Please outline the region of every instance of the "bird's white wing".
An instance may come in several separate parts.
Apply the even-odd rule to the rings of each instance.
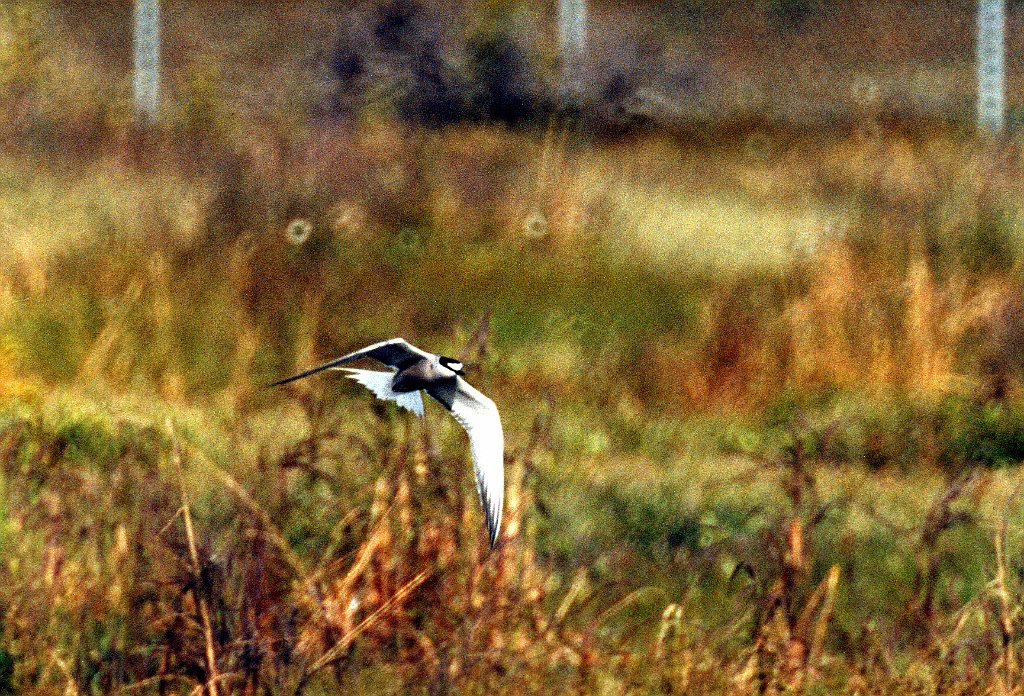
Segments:
[[[491,545],[495,545],[499,532],[503,507],[504,487],[504,445],[503,432],[498,409],[493,401],[459,377],[450,409],[452,415],[466,431],[469,437],[477,488],[484,511]]]
[[[336,368],[347,372],[346,376],[358,382],[370,390],[380,399],[394,401],[400,406],[422,417],[425,413],[421,394],[419,390],[408,392],[395,392],[391,386],[395,373],[347,368]]]

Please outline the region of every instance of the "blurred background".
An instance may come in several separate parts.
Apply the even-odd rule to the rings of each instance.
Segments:
[[[1024,314],[1021,117],[1024,14],[1016,3],[991,3],[988,45],[977,37],[985,3],[816,0],[248,2],[6,0],[0,10],[0,449],[0,693],[531,693],[1018,693],[1023,685],[1021,649]],[[468,379],[499,403],[506,433],[506,508],[502,543],[489,552],[463,431],[437,407],[421,422],[330,373],[277,390],[263,385],[350,350],[394,335],[468,363]]]

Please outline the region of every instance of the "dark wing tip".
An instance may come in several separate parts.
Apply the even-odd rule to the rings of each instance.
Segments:
[[[487,525],[487,537],[490,542],[490,548],[494,549],[498,544],[498,540],[501,536],[502,532],[502,507],[496,509],[492,508],[488,509],[484,508],[483,514],[483,518]]]
[[[290,376],[267,385],[268,388],[279,386],[313,375],[322,371],[336,366],[346,361],[347,356],[345,356],[320,365],[295,375]]]
[[[266,384],[264,388],[271,388],[283,385],[299,379],[305,375],[295,375],[267,384]]]
[[[374,359],[391,367],[403,368],[411,355],[417,360],[428,355],[402,338],[391,338],[350,353],[295,375],[268,384],[267,388],[279,386],[313,375],[321,371],[357,360],[364,357]]]

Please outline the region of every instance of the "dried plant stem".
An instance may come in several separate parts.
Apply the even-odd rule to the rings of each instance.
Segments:
[[[145,689],[154,685],[160,686],[162,694],[167,682],[181,681],[190,684],[194,682],[184,675],[176,674],[161,674],[159,675],[128,684],[121,688],[118,693],[125,693],[138,690]]]
[[[329,665],[341,655],[352,643],[356,638],[373,625],[396,605],[403,600],[429,577],[432,571],[426,570],[421,572],[401,587],[385,602],[352,629],[346,633],[328,650],[306,670],[295,691],[296,695],[301,693],[310,679],[318,672]]]
[[[995,534],[996,576],[991,585],[992,591],[998,600],[999,618],[998,622],[1003,673],[1003,689],[1013,692],[1013,680],[1014,648],[1012,639],[1014,626],[1014,603],[1007,588],[1006,578],[1007,570],[1005,542],[1007,524],[1004,518],[1001,529]]]
[[[224,470],[207,460],[208,464],[225,485],[245,506],[259,521],[292,570],[298,577],[305,578],[307,574],[304,563],[294,552],[281,532],[267,513],[238,481]]]
[[[839,565],[833,565],[830,569],[824,580],[820,583],[806,603],[797,625],[799,635],[804,636],[808,643],[806,662],[807,669],[813,670],[821,654],[829,620],[832,614],[840,573]],[[817,610],[817,619],[813,617]]]
[[[80,692],[75,683],[74,677],[66,661],[54,652],[51,657],[53,662],[57,666],[67,679],[67,685],[65,689],[66,696],[78,696]]]
[[[173,461],[179,481],[180,493],[182,503],[181,510],[185,528],[187,541],[193,566],[193,572],[198,580],[201,570],[201,566],[196,543],[194,526],[190,510],[190,504],[184,482],[181,452],[172,421],[168,418],[167,426],[173,445]],[[204,636],[208,678],[205,687],[211,696],[220,696],[217,684],[220,680],[218,670],[209,606],[204,594],[195,590]]]
[[[1024,485],[1024,481],[1020,481],[1014,488],[1008,497],[999,527],[994,535],[995,549],[996,575],[990,586],[990,590],[998,601],[998,626],[1001,645],[1002,689],[1004,693],[1016,693],[1014,682],[1014,669],[1016,661],[1013,639],[1017,621],[1020,615],[1020,609],[1010,591],[1008,584],[1007,540],[1011,508]]]
[[[976,482],[977,474],[974,470],[949,483],[940,496],[935,499],[927,511],[918,542],[918,568],[915,586],[917,619],[918,641],[923,644],[934,639],[936,606],[936,595],[938,591],[942,557],[938,551],[940,538],[947,531],[959,524],[971,521],[972,517],[968,512],[957,510],[953,507]]]

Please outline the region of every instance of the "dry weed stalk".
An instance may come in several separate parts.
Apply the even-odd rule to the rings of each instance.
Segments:
[[[922,647],[935,644],[936,630],[935,596],[938,584],[942,560],[938,545],[943,534],[956,526],[974,522],[974,516],[967,511],[954,509],[954,505],[974,486],[978,479],[977,473],[973,470],[951,481],[929,507],[919,535],[917,556],[918,560],[913,591],[912,612],[910,629],[915,638]]]
[[[782,485],[789,501],[790,512],[780,523],[780,528],[772,538],[779,547],[772,552],[778,557],[777,564],[765,569],[776,574],[760,581],[764,584],[754,625],[753,645],[746,666],[737,673],[734,683],[764,693],[776,693],[780,691],[801,691],[818,678],[817,668],[822,656],[840,579],[840,568],[834,565],[816,585],[810,585],[810,571],[813,561],[813,548],[808,544],[809,534],[825,517],[830,505],[819,505],[816,480],[811,457],[806,452],[803,433],[798,427],[791,434],[792,441],[776,464],[782,469]]]
[[[355,639],[383,618],[396,606],[426,580],[429,575],[429,571],[422,571],[401,587],[387,600],[358,624],[348,631],[328,650],[315,661],[310,667],[306,669],[295,691],[296,696],[301,694],[309,680],[320,671],[341,657],[343,653],[349,649]]]
[[[300,324],[296,332],[296,365],[298,370],[302,366],[314,364],[315,360],[315,349],[317,334],[319,328],[322,309],[324,301],[324,294],[322,288],[316,287],[305,292],[302,298],[302,309],[299,314]],[[298,389],[310,388],[300,382]]]
[[[849,245],[833,241],[808,263],[807,291],[803,296],[794,298],[786,309],[784,316],[788,326],[791,361],[791,382],[796,385],[853,384],[861,376],[857,364],[866,359],[871,369],[884,377],[885,372],[878,360],[888,352],[883,337],[876,333],[874,341],[866,346],[861,344],[862,336],[848,328],[848,318],[857,314],[866,300],[859,291],[859,271]]]
[[[1008,534],[1011,510],[1024,485],[1023,481],[1017,484],[1007,499],[999,525],[993,536],[995,556],[995,574],[987,589],[983,605],[995,618],[998,640],[997,653],[998,657],[991,670],[997,674],[998,686],[1000,694],[1012,694],[1020,692],[1021,663],[1015,649],[1015,642],[1022,613],[1019,587],[1015,594],[1011,589],[1011,577],[1009,573],[1007,554]]]
[[[219,692],[218,684],[221,680],[214,641],[209,603],[205,595],[199,591],[202,586],[201,574],[202,568],[197,548],[190,504],[185,486],[180,447],[172,422],[168,417],[166,425],[172,444],[172,454],[173,464],[178,477],[182,505],[181,514],[185,528],[195,585],[193,591],[199,608],[205,644],[205,651],[207,674],[203,687],[211,696],[218,696]]]
[[[125,351],[129,348],[125,344],[128,333],[127,325],[133,312],[143,296],[146,283],[139,278],[130,283],[125,293],[125,300],[119,306],[93,341],[82,360],[78,375],[79,380],[87,383],[97,381],[105,374],[109,374],[118,355],[118,349]],[[122,360],[120,365],[126,373],[130,370],[130,365],[124,365]],[[127,375],[119,375],[123,378]]]

